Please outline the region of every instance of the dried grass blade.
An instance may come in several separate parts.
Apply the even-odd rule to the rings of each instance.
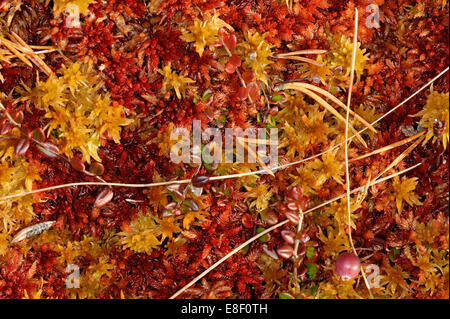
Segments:
[[[377,175],[375,179],[377,179],[392,168],[402,161],[412,150],[424,140],[425,136],[423,136],[419,139],[409,147],[403,152],[387,167],[380,173]]]
[[[337,98],[327,91],[317,86],[306,83],[299,82],[289,83],[292,85],[297,85],[324,95],[331,100],[340,106],[344,109],[347,110],[347,106]],[[377,130],[368,122],[358,114],[352,110],[350,108],[349,113],[353,116],[375,133],[377,133]]]
[[[403,145],[412,141],[423,135],[426,131],[423,131],[413,136],[386,146],[380,148],[371,152],[352,159],[349,161],[352,162],[380,153],[390,150]]]
[[[291,51],[293,52],[283,53],[277,54],[277,57],[282,57],[298,55],[307,54],[322,54],[327,52],[327,50],[315,49],[304,49],[306,50]]]
[[[287,59],[299,61],[309,63],[318,66],[322,66],[323,64],[312,59],[303,57],[293,56],[273,56],[276,58],[283,59]]]
[[[327,102],[319,96],[313,92],[305,88],[296,86],[292,87],[289,87],[289,85],[286,85],[286,88],[292,88],[301,92],[311,97],[312,98],[340,120],[344,123],[346,122],[345,118],[338,112]],[[350,127],[352,131],[355,135],[358,140],[366,147],[367,147],[367,145],[363,138],[360,135],[354,128],[354,127],[350,125]]]
[[[31,57],[32,55],[32,59],[37,65],[37,66],[41,68],[43,72],[47,74],[49,76],[55,73],[53,73],[53,72],[47,64],[43,61],[41,57],[37,55],[27,43],[22,39],[13,31],[12,30],[11,35],[19,44],[32,51],[33,53],[30,52]]]
[[[33,64],[21,53],[15,48],[12,46],[6,41],[4,41],[5,39],[0,37],[0,44],[2,44],[10,50],[18,58],[27,65],[32,68],[33,68]]]

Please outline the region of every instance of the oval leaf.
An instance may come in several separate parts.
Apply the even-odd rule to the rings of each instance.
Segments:
[[[104,165],[101,165],[103,164],[97,162],[93,162],[90,166],[89,168],[89,172],[95,175],[99,176],[103,174],[105,170]]]
[[[15,147],[15,153],[20,156],[22,156],[26,153],[29,148],[30,144],[28,139],[26,138],[22,138],[20,139],[19,139]]]
[[[43,154],[48,157],[53,158],[57,157],[58,153],[59,155],[59,150],[57,146],[51,143],[47,142],[47,143],[38,144],[37,147],[38,150]]]
[[[98,208],[103,206],[110,202],[112,199],[114,194],[112,190],[108,188],[109,189],[105,189],[99,193],[94,203],[94,206]]]
[[[85,166],[83,162],[77,158],[76,159],[75,157],[70,160],[70,163],[73,169],[77,170],[75,171],[83,172],[85,170]]]

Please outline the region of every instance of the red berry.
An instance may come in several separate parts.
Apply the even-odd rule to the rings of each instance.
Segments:
[[[345,252],[336,259],[335,268],[336,273],[344,280],[348,280],[354,278],[359,274],[361,267],[360,261],[358,257],[353,253]]]

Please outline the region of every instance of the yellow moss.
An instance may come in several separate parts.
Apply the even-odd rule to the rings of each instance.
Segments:
[[[449,93],[440,93],[436,91],[435,92],[432,86],[428,95],[426,104],[422,110],[412,117],[421,117],[421,118],[419,123],[428,129],[424,143],[431,139],[435,142],[440,139],[444,149],[446,149],[449,139]],[[440,138],[434,135],[434,129],[435,121],[440,121],[444,126],[442,134]]]
[[[336,159],[336,151],[331,151],[321,156],[321,159],[315,159],[312,163],[311,167],[319,173],[318,177],[315,184],[315,187],[319,187],[327,180],[331,178],[337,182],[343,185],[344,166],[342,162]]]
[[[414,191],[418,183],[418,179],[414,177],[415,178],[408,178],[402,175],[401,179],[397,176],[393,178],[393,181],[390,192],[391,190],[390,199],[396,202],[397,212],[401,213],[403,209],[403,202],[407,202],[410,206],[417,205],[422,205]]]
[[[348,199],[344,198],[340,200],[331,204],[329,208],[326,209],[329,215],[333,216],[339,228],[341,233],[344,233],[344,230],[348,228],[348,213],[347,200]],[[360,208],[360,204],[356,203],[352,203],[350,200],[351,204],[350,211],[351,209],[350,221],[351,227],[356,230],[356,226],[354,221],[357,217],[353,212],[359,208]]]
[[[179,234],[182,230],[180,226],[181,220],[183,216],[176,217],[160,218],[149,213],[147,214],[139,213],[137,217],[131,221],[128,231],[118,233],[120,239],[119,239],[118,243],[123,246],[124,249],[127,248],[137,252],[143,252],[150,254],[152,250],[164,244],[170,243],[178,239],[174,234]]]
[[[120,143],[120,135],[121,127],[131,124],[132,120],[124,117],[124,108],[111,100],[108,94],[100,93],[103,83],[100,78],[90,67],[77,63],[73,63],[68,66],[63,66],[58,72],[59,76],[51,76],[44,82],[38,81],[33,89],[25,88],[19,101],[30,101],[38,108],[46,111],[44,117],[48,122],[46,126],[47,134],[56,136],[56,144],[60,147],[61,151],[69,157],[73,157],[73,151],[78,151],[82,153],[84,161],[90,162],[91,158],[99,162],[101,161],[98,152],[102,139],[113,139],[116,143]]]
[[[255,78],[261,81],[268,86],[268,79],[269,79],[265,70],[267,66],[274,62],[268,58],[272,55],[272,48],[274,47],[265,41],[265,36],[258,33],[259,32],[251,33],[249,30],[246,36],[246,41],[238,44],[237,47],[237,54],[243,58],[243,64],[244,68],[252,70],[255,74]]]
[[[380,115],[376,113],[375,109],[369,106],[365,106],[361,104],[362,105],[360,105],[354,109],[355,112],[368,122],[372,123],[377,120],[380,116]],[[354,128],[358,131],[366,127],[364,124],[357,120],[353,119],[351,122]],[[361,134],[365,134],[371,138],[373,138],[375,134],[374,132],[368,129],[367,129]],[[378,123],[377,123],[373,125],[375,129],[379,126]]]
[[[6,251],[8,244],[8,233],[6,232],[0,231],[0,256],[3,256],[6,252]]]
[[[177,97],[179,100],[185,93],[186,89],[192,87],[187,84],[195,83],[195,81],[189,78],[187,78],[172,71],[171,68],[171,63],[163,67],[163,69],[157,71],[164,77],[163,84],[163,89],[168,90],[174,89]]]
[[[347,250],[349,246],[348,236],[337,228],[329,227],[327,229],[327,235],[325,235],[319,227],[318,238],[324,243],[323,250],[325,255],[333,257],[338,255],[342,252]]]
[[[11,151],[4,149],[14,147],[7,143],[0,143],[0,154],[4,154],[0,159],[0,197],[32,190],[32,182],[41,179],[38,174],[36,169],[28,163],[25,159],[10,155]],[[0,201],[0,232],[6,233],[10,233],[17,229],[21,225],[25,225],[30,223],[34,214],[32,206],[33,202],[34,202],[31,195]]]
[[[246,187],[247,191],[245,195],[249,202],[249,209],[256,208],[257,211],[260,212],[266,209],[273,194],[273,191],[268,184],[262,184],[252,187]]]
[[[325,60],[329,68],[333,70],[334,76],[341,81],[345,82],[349,79],[350,71],[351,71],[353,44],[352,40],[342,35],[342,36],[335,35],[329,39],[330,49],[325,58]],[[360,77],[365,69],[367,69],[367,62],[369,59],[365,49],[360,48],[361,43],[358,41],[356,51],[355,68],[354,68],[356,76],[359,82]],[[338,72],[340,68],[342,72]]]
[[[382,265],[381,269],[386,275],[382,277],[381,283],[380,281],[380,286],[384,287],[387,294],[393,298],[404,298],[409,296],[410,291],[409,286],[406,280],[410,277],[408,273],[404,272],[400,266],[398,265],[391,266],[388,261],[384,261],[383,265]]]
[[[228,24],[219,18],[219,14],[215,12],[212,15],[210,11],[204,14],[204,19],[203,21],[197,18],[194,19],[194,23],[185,30],[184,29],[180,38],[184,41],[189,42],[194,42],[194,46],[198,54],[202,57],[205,47],[209,46],[220,41],[218,34],[218,30],[221,28],[225,28],[233,32],[233,28]]]
[[[53,11],[57,14],[61,13],[72,6],[74,6],[78,7],[79,13],[86,15],[89,12],[88,7],[91,4],[97,2],[94,0],[54,0],[53,3]]]

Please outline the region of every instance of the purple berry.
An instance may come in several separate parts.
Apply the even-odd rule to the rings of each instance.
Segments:
[[[354,278],[359,274],[361,266],[359,258],[353,253],[346,252],[342,254],[337,258],[335,266],[335,270],[338,275],[344,280],[348,280]]]

